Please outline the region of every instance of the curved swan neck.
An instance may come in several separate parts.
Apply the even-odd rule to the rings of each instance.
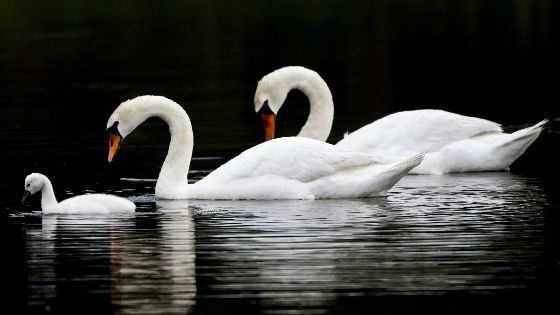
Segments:
[[[321,78],[319,74],[314,71],[301,67],[288,67],[288,71],[281,73],[280,79],[288,81],[288,89],[287,93],[292,89],[296,89],[301,91],[308,97],[310,105],[310,112],[307,120],[297,136],[306,137],[321,141],[326,141],[331,131],[334,115],[334,106],[331,93],[325,81]]]
[[[157,102],[152,108],[153,112],[153,116],[161,118],[168,124],[171,137],[168,152],[159,174],[156,186],[156,195],[160,195],[163,190],[169,191],[182,187],[187,184],[188,180],[187,178],[191,160],[194,141],[193,132],[191,122],[188,116],[182,107],[176,103],[166,99],[165,101]]]
[[[168,152],[160,171],[156,185],[156,196],[165,196],[169,194],[176,195],[178,190],[184,188],[187,183],[187,177],[192,155],[193,143],[193,134],[191,122],[185,110],[178,104],[171,100],[161,96],[152,96],[148,95],[138,97],[123,103],[115,111],[110,119],[109,124],[120,120],[119,129],[123,137],[127,135],[139,125],[147,119],[151,117],[158,117],[162,119],[167,123],[171,137]]]
[[[168,152],[159,174],[158,180],[156,186],[156,194],[164,187],[176,188],[188,184],[188,173],[192,156],[193,145],[194,141],[192,126],[189,117],[181,107],[179,106],[160,116],[169,126],[169,130],[171,137]]]
[[[41,190],[41,207],[44,212],[47,212],[52,211],[56,208],[58,204],[51,181],[46,177],[43,177],[43,186]]]

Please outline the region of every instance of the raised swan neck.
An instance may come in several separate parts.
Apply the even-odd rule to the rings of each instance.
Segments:
[[[193,132],[191,122],[185,110],[178,104],[164,97],[158,96],[142,96],[131,101],[137,102],[130,114],[136,114],[142,116],[137,118],[138,124],[151,117],[158,117],[164,120],[168,125],[171,138],[167,155],[160,171],[156,185],[155,191],[157,198],[174,199],[178,195],[184,194],[188,184],[188,179],[187,177],[193,150]]]
[[[321,141],[326,141],[331,131],[334,115],[334,106],[331,93],[325,81],[321,78],[319,74],[314,71],[301,67],[287,67],[279,70],[279,80],[287,81],[288,92],[292,89],[298,89],[308,97],[310,106],[310,112],[307,120],[297,136],[306,137]]]

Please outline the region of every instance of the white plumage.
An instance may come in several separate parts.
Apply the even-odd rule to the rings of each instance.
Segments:
[[[307,138],[287,137],[268,141],[247,150],[220,167],[193,186],[197,198],[206,199],[307,199],[364,197],[381,196],[412,168],[421,162],[423,156],[417,155],[394,163],[384,164],[378,163],[372,156],[362,153],[344,151],[326,143]]]
[[[393,163],[381,164],[368,154],[344,151],[326,143],[307,138],[281,138],[258,145],[245,151],[220,167],[203,179],[194,184],[188,184],[187,175],[193,147],[193,134],[189,117],[181,106],[165,97],[157,96],[140,96],[121,104],[109,118],[107,127],[118,126],[118,132],[123,138],[149,117],[158,116],[168,123],[171,136],[169,150],[160,172],[156,186],[156,197],[163,199],[304,199],[366,197],[382,195],[412,168],[421,162],[423,156],[418,154]]]
[[[535,125],[510,134],[503,132],[500,125],[488,120],[460,115],[440,110],[427,109],[394,113],[371,123],[345,136],[336,146],[341,149],[368,153],[374,155],[382,162],[393,162],[408,156],[422,152],[427,153],[422,163],[410,172],[417,174],[439,174],[451,172],[492,171],[507,169],[538,137],[546,120]],[[291,89],[298,89],[308,95],[310,103],[310,113],[308,119],[298,136],[311,138],[321,141],[326,141],[332,126],[334,107],[331,94],[325,82],[316,72],[302,67],[284,67],[265,76],[259,81],[255,96],[255,111],[259,111],[266,102],[274,114],[278,112]]]
[[[51,182],[45,175],[37,173],[32,173],[25,178],[25,189],[24,200],[29,196],[40,191],[42,192],[41,201],[41,205],[43,213],[77,214],[97,214],[120,213],[125,213],[134,212],[136,207],[134,203],[124,198],[112,195],[104,194],[89,194],[72,197],[59,203],[57,202]]]
[[[385,162],[393,161],[417,152],[428,152],[422,164],[412,170],[410,174],[440,174],[454,172],[487,171],[497,171],[507,169],[538,137],[546,120],[528,128],[522,129],[511,134],[502,132],[501,126],[496,123],[482,119],[460,115],[440,110],[418,110],[401,112],[389,115],[363,127],[345,137],[335,146],[348,150],[354,150],[378,155]]]

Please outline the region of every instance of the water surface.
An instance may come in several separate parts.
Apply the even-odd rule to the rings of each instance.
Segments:
[[[191,313],[327,313],[331,312],[360,313],[363,307],[379,307],[382,312],[416,311],[417,307],[427,307],[435,312],[477,310],[483,307],[512,309],[529,307],[526,303],[546,303],[558,279],[557,231],[557,205],[549,199],[546,185],[540,179],[506,173],[484,173],[438,176],[408,176],[385,198],[303,201],[155,201],[152,195],[141,195],[120,191],[140,204],[139,213],[121,216],[45,215],[41,217],[25,216],[11,219],[11,225],[21,226],[17,234],[25,250],[8,258],[24,265],[22,276],[25,308],[29,311],[65,313],[81,306],[93,311],[133,314],[160,312],[180,314]],[[524,295],[525,303],[509,299]]]

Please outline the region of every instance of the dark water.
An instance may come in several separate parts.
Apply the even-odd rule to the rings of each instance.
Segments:
[[[557,156],[553,153],[560,140],[558,93],[560,13],[557,1],[438,1],[371,1],[92,1],[0,1],[0,166],[4,177],[0,183],[0,270],[4,295],[0,298],[2,313],[105,313],[258,314],[472,313],[481,311],[538,313],[554,303],[560,278]],[[256,82],[267,72],[286,65],[302,65],[320,72],[332,89],[336,108],[331,143],[347,132],[392,112],[420,108],[438,108],[499,121],[510,131],[549,117],[551,123],[531,148],[512,167],[512,172],[406,177],[385,198],[349,200],[248,202],[202,201],[156,202],[153,197],[154,182],[129,179],[155,179],[167,149],[168,137],[164,124],[152,119],[127,138],[114,164],[106,165],[105,121],[121,101],[142,94],[162,94],[182,104],[191,116],[195,134],[195,148],[190,177],[194,182],[241,151],[262,141],[260,126],[251,109]],[[87,192],[109,192],[129,197],[139,205],[138,213],[127,216],[40,216],[37,199],[29,207],[20,205],[24,176],[37,170],[50,176],[59,199]],[[280,114],[280,135],[294,135],[301,126],[308,107],[304,96],[294,91]]]
[[[127,314],[162,313],[176,314],[289,313],[361,313],[376,310],[382,312],[467,312],[484,310],[538,310],[551,305],[558,279],[558,205],[548,197],[550,192],[540,179],[507,173],[434,176],[410,176],[401,181],[388,198],[306,201],[153,201],[152,197],[136,197],[142,212],[124,216],[79,216],[47,215],[36,219],[12,218],[10,236],[21,241],[13,245],[18,252],[9,256],[20,272],[20,290],[11,293],[26,295],[22,301],[29,312],[72,313],[77,307],[91,313],[110,312]]]

